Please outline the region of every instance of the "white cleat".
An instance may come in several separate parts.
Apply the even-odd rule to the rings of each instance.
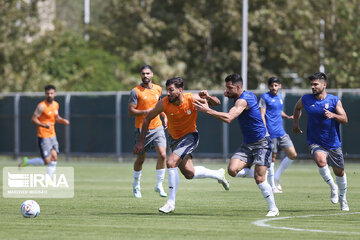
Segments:
[[[142,198],[142,196],[141,191],[139,186],[135,186],[137,187],[133,187],[133,194],[135,198]]]
[[[342,201],[340,198],[340,206],[342,211],[349,211],[349,207],[346,199],[342,199]]]
[[[331,189],[331,201],[333,204],[337,204],[339,200],[338,192],[338,188],[335,184],[335,188],[333,189]]]
[[[275,186],[278,190],[282,192],[282,188],[280,184],[279,183],[279,179],[274,178],[276,179],[274,179],[275,185]]]
[[[176,207],[171,204],[167,202],[166,202],[164,206],[160,208],[159,207],[159,212],[165,213],[167,214],[173,212],[174,212],[175,208]]]
[[[154,190],[156,192],[158,192],[161,197],[167,197],[167,194],[164,190],[162,186],[158,186],[160,187],[155,187]]]
[[[273,209],[268,212],[266,216],[268,217],[272,217],[279,216],[279,212],[278,208],[274,209]]]
[[[225,170],[222,168],[217,171],[221,171],[222,177],[219,181],[218,179],[218,183],[222,184],[225,190],[228,191],[229,189],[229,182],[226,180],[225,175]]]
[[[273,193],[282,193],[282,191],[276,187],[275,187],[271,190],[273,190]]]

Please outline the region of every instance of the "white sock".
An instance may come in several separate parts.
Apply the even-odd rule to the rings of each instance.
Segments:
[[[274,162],[271,162],[270,167],[268,169],[268,180],[271,187],[273,188],[275,187],[274,178]]]
[[[238,174],[234,177],[252,178],[254,178],[254,170],[249,168],[245,168],[243,169],[237,173]]]
[[[179,175],[177,169],[177,167],[173,168],[168,168],[168,175],[169,193],[167,202],[175,206],[176,194],[178,188],[179,182]]]
[[[332,176],[331,175],[330,171],[328,167],[328,165],[326,165],[326,166],[322,168],[318,168],[318,170],[320,174],[326,183],[330,185],[331,189],[334,189],[336,186]]]
[[[214,170],[208,169],[202,166],[194,166],[194,169],[195,171],[193,179],[206,178],[211,178],[219,180],[223,179],[222,178],[222,173],[218,170]]]
[[[162,184],[164,180],[165,174],[165,169],[156,169],[156,173],[157,179],[156,187],[162,187]]]
[[[55,161],[51,161],[48,165],[47,170],[47,174],[50,176],[52,176],[54,173],[56,169],[57,162]]]
[[[28,159],[27,164],[28,165],[44,165],[44,160],[42,158],[38,157],[36,158]]]
[[[262,194],[267,202],[268,204],[269,210],[273,210],[277,209],[274,198],[273,192],[271,186],[266,182],[268,181],[265,181],[259,184],[258,185],[259,189],[261,190]]]
[[[136,186],[140,187],[140,182],[142,173],[141,169],[140,171],[135,171],[134,169],[133,174],[133,180],[134,178],[133,183],[133,187],[137,187]]]
[[[275,174],[275,179],[279,180],[282,173],[284,171],[295,161],[287,157],[286,157],[281,161],[280,165]]]
[[[340,177],[336,176],[336,182],[339,188],[339,198],[342,199],[346,200],[347,184],[347,177],[345,172],[343,177]]]

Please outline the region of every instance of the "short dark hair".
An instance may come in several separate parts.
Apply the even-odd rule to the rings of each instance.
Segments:
[[[327,81],[327,75],[325,73],[321,72],[317,72],[312,75],[307,78],[311,81],[316,80],[318,80],[316,79]]]
[[[275,77],[270,77],[268,80],[268,86],[269,86],[274,83],[276,83],[281,84],[280,79],[274,76]]]
[[[45,89],[45,91],[51,90],[52,89],[56,91],[56,87],[53,85],[46,85],[44,89]]]
[[[228,75],[225,79],[225,82],[227,82],[231,81],[233,85],[234,84],[240,83],[242,87],[243,85],[243,80],[240,74],[235,73],[233,74]]]
[[[183,79],[180,77],[173,77],[175,78],[171,78],[166,81],[166,86],[168,86],[172,84],[174,84],[176,88],[183,88],[184,84]]]
[[[150,69],[153,73],[152,67],[149,65],[144,65],[140,68],[140,72],[145,69]]]

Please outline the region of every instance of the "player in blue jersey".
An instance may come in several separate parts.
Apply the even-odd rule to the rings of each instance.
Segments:
[[[285,131],[283,125],[283,118],[292,120],[294,116],[288,116],[283,110],[283,99],[281,94],[279,91],[281,88],[281,83],[278,77],[272,77],[268,79],[268,87],[270,91],[261,95],[259,101],[259,105],[262,118],[267,128],[269,133],[272,140],[272,161],[268,170],[268,176],[269,182],[272,188],[274,193],[282,193],[282,189],[279,183],[282,172],[288,168],[293,162],[297,155],[295,148],[289,136]],[[275,174],[274,173],[274,164],[276,159],[277,151],[282,150],[286,153],[286,157],[282,160],[280,165]]]
[[[237,118],[242,131],[244,143],[240,146],[231,158],[228,167],[228,173],[233,177],[248,177],[253,176],[257,184],[268,204],[269,210],[266,216],[270,217],[279,215],[279,211],[276,205],[272,189],[266,180],[266,172],[271,160],[271,140],[267,133],[266,128],[262,120],[258,104],[256,95],[248,91],[243,90],[243,84],[242,77],[238,74],[231,74],[225,78],[226,88],[224,96],[235,100],[235,105],[227,112],[219,112],[209,108],[208,104],[197,101],[194,102],[196,110],[206,113],[224,122],[229,123],[236,118]],[[253,173],[250,169],[251,165],[255,165],[255,169]]]
[[[311,82],[312,94],[307,94],[301,97],[297,103],[294,110],[294,114],[293,133],[302,133],[299,127],[299,120],[303,107],[308,114],[307,129],[307,141],[312,155],[317,165],[320,174],[331,189],[331,202],[334,204],[340,202],[340,207],[342,211],[349,211],[349,207],[346,199],[347,183],[347,178],[344,169],[344,159],[341,146],[339,127],[340,123],[345,124],[348,122],[347,115],[339,98],[326,92],[327,76],[321,72],[312,74],[309,78]],[[327,164],[331,166],[336,177],[336,185]]]

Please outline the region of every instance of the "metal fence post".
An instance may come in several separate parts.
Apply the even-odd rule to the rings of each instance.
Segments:
[[[14,97],[14,136],[14,156],[16,160],[19,160],[20,148],[20,115],[20,107],[19,103],[20,99],[20,93],[16,93]]]
[[[121,101],[122,95],[119,91],[116,95],[116,102],[115,107],[116,107],[115,111],[116,115],[115,117],[116,125],[116,157],[118,162],[122,162],[123,161],[122,156],[122,147],[121,134],[122,136],[121,128],[122,124],[121,117]]]
[[[66,161],[69,162],[70,160],[71,142],[71,136],[70,138],[71,130],[71,125],[67,125],[69,126],[65,126],[65,149]],[[69,120],[70,122],[71,115],[70,104],[71,100],[71,96],[70,94],[66,94],[65,99],[65,118]]]

